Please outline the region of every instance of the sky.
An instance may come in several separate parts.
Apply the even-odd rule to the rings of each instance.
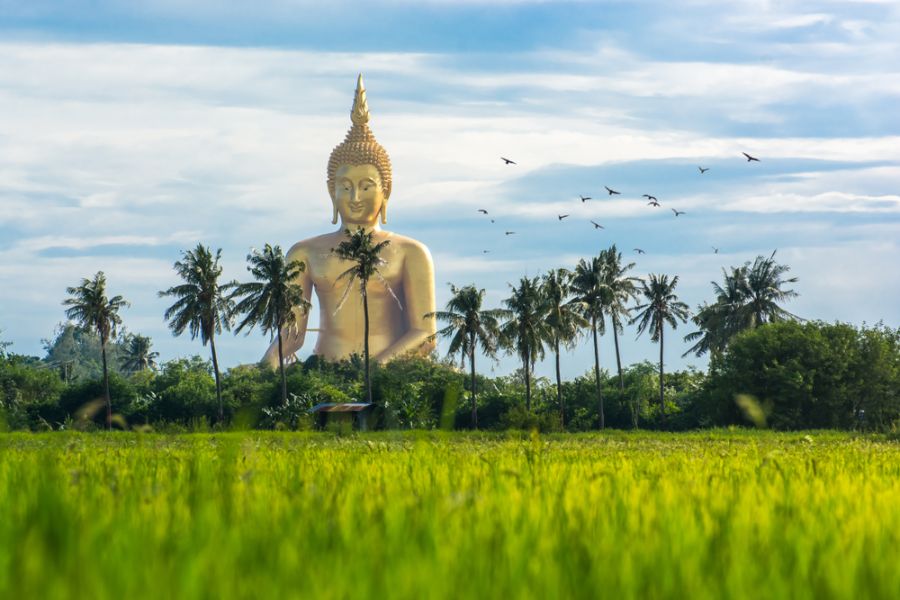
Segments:
[[[680,277],[676,293],[692,308],[713,298],[711,282],[721,280],[723,270],[774,252],[798,279],[788,310],[807,319],[900,326],[900,4],[895,2],[713,1],[552,2],[505,0],[376,0],[367,2],[111,0],[0,0],[0,336],[17,353],[43,355],[42,343],[64,319],[65,289],[103,269],[110,291],[132,302],[122,315],[127,331],[150,336],[162,360],[208,352],[196,339],[173,337],[161,315],[171,301],[156,293],[178,283],[171,264],[197,243],[223,249],[225,279],[247,279],[245,255],[268,242],[287,248],[299,240],[333,230],[325,172],[328,155],[347,131],[357,73],[364,73],[374,133],[391,156],[394,180],[386,228],[423,241],[434,255],[438,308],[449,299],[449,283],[486,289],[486,306],[499,306],[519,278],[567,267],[615,243],[640,277],[655,273]],[[269,342],[260,331],[225,336],[216,344],[224,367],[258,361]],[[706,367],[706,359],[682,355],[689,322],[666,334],[666,368]],[[629,326],[620,340],[624,364],[658,359],[658,347]],[[593,357],[587,341],[562,357],[563,376],[570,379],[591,369]],[[482,371],[508,374],[518,363],[507,356],[495,364],[482,359]],[[601,360],[608,369],[615,363],[609,336],[601,341]],[[536,370],[549,377],[553,369],[550,355]],[[658,197],[661,208],[647,206],[643,193]],[[761,158],[750,164],[741,152]]]

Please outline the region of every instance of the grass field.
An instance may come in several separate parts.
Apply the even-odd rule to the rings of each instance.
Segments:
[[[723,431],[699,434],[617,433],[552,438],[463,434],[334,436],[325,434],[242,433],[172,436],[128,434],[0,434],[0,598],[351,598],[551,598],[555,597],[612,598],[900,598],[900,443],[833,433],[786,434]]]

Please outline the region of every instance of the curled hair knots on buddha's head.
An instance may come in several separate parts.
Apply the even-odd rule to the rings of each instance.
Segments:
[[[364,84],[361,73],[358,80],[351,116],[352,125],[343,142],[334,148],[329,159],[327,169],[327,184],[330,196],[334,199],[335,195],[334,188],[337,169],[343,165],[356,165],[371,164],[376,167],[380,175],[385,201],[389,198],[391,191],[392,175],[390,159],[386,151],[376,140],[368,124],[369,114]]]

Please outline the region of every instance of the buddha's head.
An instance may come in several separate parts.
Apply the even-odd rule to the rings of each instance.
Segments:
[[[332,150],[327,167],[329,193],[333,203],[333,223],[337,223],[338,214],[343,224],[364,225],[375,224],[380,214],[382,224],[386,222],[386,207],[391,191],[392,176],[390,160],[385,150],[376,140],[368,125],[369,115],[364,85],[361,74],[358,80],[351,116],[352,125],[343,142]]]

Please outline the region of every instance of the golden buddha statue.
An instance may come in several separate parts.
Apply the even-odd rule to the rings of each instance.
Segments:
[[[346,231],[360,228],[373,233],[373,242],[390,241],[381,253],[384,263],[379,269],[382,277],[372,277],[367,286],[370,328],[369,345],[371,359],[382,362],[407,353],[428,354],[434,347],[435,320],[423,317],[435,310],[434,271],[431,257],[426,245],[411,238],[383,230],[380,224],[386,224],[387,205],[392,189],[392,176],[390,160],[385,150],[376,140],[368,124],[369,114],[363,80],[359,75],[351,116],[352,125],[343,142],[332,150],[327,167],[327,183],[333,206],[333,223],[342,222],[336,231],[300,241],[288,251],[287,260],[303,261],[307,268],[298,278],[308,302],[314,288],[319,307],[320,323],[314,354],[329,360],[339,360],[364,351],[364,322],[362,296],[356,284],[343,301],[347,282],[336,278],[352,264],[335,256],[332,249],[348,238]],[[297,313],[297,325],[283,335],[284,356],[290,356],[303,346],[307,329],[307,313]],[[275,341],[264,354],[263,361],[273,367],[278,367],[278,349]]]

